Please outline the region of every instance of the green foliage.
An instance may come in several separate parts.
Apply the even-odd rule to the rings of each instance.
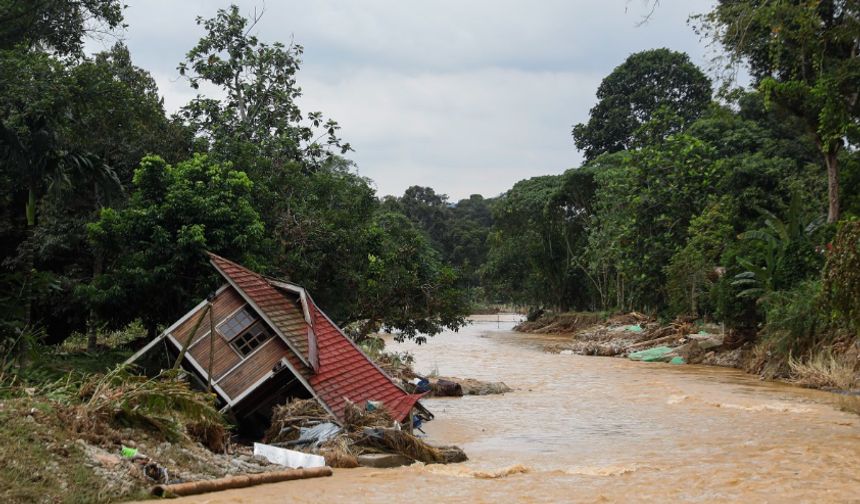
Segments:
[[[348,309],[348,322],[358,322],[357,340],[361,340],[367,335],[380,329],[396,333],[396,340],[413,339],[419,344],[426,342],[427,336],[435,335],[446,328],[454,330],[465,325],[469,306],[467,297],[457,284],[457,276],[451,268],[440,261],[437,252],[428,245],[424,236],[405,215],[394,212],[382,212],[375,217],[375,224],[368,236],[368,253],[364,263],[353,264],[361,273],[361,280],[357,286],[357,296]]]
[[[708,206],[713,194],[713,188],[719,178],[712,147],[700,140],[684,135],[676,135],[668,138],[661,144],[625,154],[618,165],[601,170],[596,176],[598,187],[597,192],[596,217],[602,233],[609,236],[599,244],[602,250],[596,250],[597,243],[592,242],[593,254],[604,253],[613,258],[614,268],[619,274],[624,285],[627,306],[656,307],[664,305],[666,301],[664,268],[675,254],[684,247],[691,219]]]
[[[718,279],[717,270],[720,258],[726,246],[733,238],[734,232],[731,222],[737,211],[738,204],[732,197],[725,197],[713,202],[698,216],[691,221],[688,232],[689,238],[684,248],[674,255],[665,270],[666,284],[669,300],[669,310],[671,315],[686,313],[696,315],[713,312],[708,296],[714,281]]]
[[[83,48],[83,37],[94,32],[104,32],[120,27],[123,19],[123,4],[118,0],[79,0],[72,2],[65,0],[5,0],[0,8],[0,50],[7,50],[17,46],[32,48],[42,45],[62,55],[81,55]]]
[[[591,160],[602,154],[622,151],[633,148],[634,133],[644,125],[652,121],[659,110],[663,110],[678,118],[678,122],[662,131],[667,135],[681,131],[681,126],[696,119],[711,101],[711,87],[709,79],[692,63],[687,55],[663,48],[635,53],[603,80],[597,92],[598,104],[590,110],[589,123],[574,125],[572,132],[577,148],[583,151],[586,159]]]
[[[763,333],[765,339],[770,345],[771,351],[784,357],[804,354],[825,338],[823,313],[820,309],[822,286],[821,280],[805,280],[796,284],[792,288],[773,292],[763,299],[763,306],[766,312],[767,321]]]
[[[260,246],[264,228],[250,202],[254,185],[243,172],[232,170],[230,164],[216,164],[207,156],[197,155],[192,159],[173,166],[154,156],[145,157],[134,177],[136,188],[124,210],[104,209],[98,221],[87,227],[93,244],[106,259],[106,271],[81,292],[115,328],[140,317],[152,334],[158,325],[167,323],[178,317],[216,285],[205,254],[206,250],[226,256],[252,267],[256,264],[253,254]]]
[[[561,187],[562,178],[558,176],[543,176],[521,181],[495,201],[492,209],[494,224],[488,239],[490,250],[481,272],[484,285],[493,301],[541,304],[566,309],[572,305],[573,282],[568,281],[575,270],[568,257],[570,251],[565,245],[562,220],[557,208],[550,203]]]
[[[860,335],[860,221],[849,221],[842,223],[831,245],[824,270],[824,299],[827,312],[835,326],[855,331]]]
[[[843,152],[840,161],[841,170],[840,175],[840,207],[842,210],[842,220],[850,220],[860,218],[860,153],[854,152]]]
[[[362,277],[357,265],[365,262],[367,254],[367,236],[374,224],[377,202],[369,181],[351,172],[352,163],[336,157],[327,161],[318,169],[309,173],[304,172],[298,163],[287,164],[272,173],[273,178],[267,182],[259,171],[253,174],[257,180],[254,201],[273,239],[273,256],[278,259],[270,263],[275,275],[289,278],[307,288],[322,307],[339,322],[348,316],[348,307],[357,301],[357,289]]]
[[[319,111],[304,116],[294,101],[302,94],[295,80],[303,48],[293,43],[288,47],[279,42],[268,45],[249,33],[259,18],[250,20],[241,16],[236,4],[227,9],[220,9],[213,19],[197,18],[197,25],[203,25],[207,33],[186,55],[186,61],[179,64],[180,74],[187,77],[193,89],[199,89],[201,82],[208,82],[220,88],[227,95],[223,101],[199,95],[184,108],[181,115],[198,135],[205,139],[214,154],[222,159],[232,159],[239,149],[251,149],[261,156],[302,163],[314,168],[332,149],[344,154],[352,148],[335,135],[340,126],[333,120],[325,120]],[[316,128],[324,130],[316,138]],[[305,118],[313,127],[302,124]]]
[[[488,202],[480,194],[475,194],[454,204],[448,202],[447,195],[437,193],[430,187],[410,186],[401,197],[386,197],[382,203],[382,209],[403,213],[423,232],[429,243],[440,254],[443,261],[455,269],[462,285],[471,290],[480,284],[479,267],[485,262],[488,249],[487,240],[493,221]]]
[[[746,64],[755,81],[767,98],[803,121],[818,146],[827,167],[829,184],[828,196],[829,202],[828,222],[839,221],[838,154],[847,139],[855,142],[859,133],[857,122],[860,112],[856,91],[860,82],[860,68],[856,64],[856,47],[858,6],[846,0],[772,2],[765,0],[721,0],[711,12],[695,17],[707,34],[727,50],[730,63]]]
[[[820,216],[805,223],[801,216],[801,198],[796,192],[792,197],[786,222],[764,208],[758,208],[768,229],[747,231],[737,235],[741,239],[760,240],[764,245],[764,266],[756,265],[752,260],[742,257],[736,258],[745,271],[736,275],[735,285],[743,285],[748,287],[739,293],[739,296],[757,299],[775,290],[789,289],[799,282],[808,278],[818,272],[821,266],[820,255],[815,252],[812,238],[824,221],[824,217]]]

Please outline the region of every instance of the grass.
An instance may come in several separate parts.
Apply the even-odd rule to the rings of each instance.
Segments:
[[[148,482],[135,479],[136,471],[124,476],[100,468],[91,457],[96,445],[110,454],[117,454],[123,438],[120,431],[132,432],[130,438],[165,439],[178,443],[169,458],[178,460],[182,458],[182,447],[194,446],[193,440],[225,442],[225,424],[208,395],[192,391],[186,383],[171,372],[152,379],[136,375],[121,364],[133,353],[122,345],[140,336],[140,327],[131,326],[128,330],[102,335],[97,351],[87,353],[85,335],[76,335],[59,347],[35,347],[34,363],[23,370],[0,368],[0,500],[1,504],[35,503],[65,504],[113,502],[146,499]],[[186,430],[190,425],[195,427],[197,435]]]
[[[858,383],[858,378],[851,367],[847,366],[828,351],[819,351],[805,360],[796,359],[790,356],[788,361],[790,369],[790,381],[802,386],[810,388],[833,388],[841,390],[856,390]]]
[[[64,504],[104,503],[147,498],[145,488],[119,485],[110,485],[92,469],[91,461],[80,445],[75,442],[77,436],[69,430],[58,411],[61,407],[41,397],[25,397],[0,400],[0,454],[0,499],[6,504],[41,503]]]

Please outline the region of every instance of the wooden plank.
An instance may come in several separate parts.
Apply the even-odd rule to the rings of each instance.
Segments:
[[[241,295],[232,287],[228,287],[216,297],[212,304],[214,309],[213,318],[216,327],[222,322],[245,304],[245,302]],[[194,317],[190,317],[171,332],[178,341],[185,342],[196,321]],[[205,336],[209,331],[208,319],[201,325],[192,341],[192,345],[197,345]]]
[[[213,364],[213,379],[218,380],[228,371],[235,366],[241,361],[241,357],[235,352],[220,334],[215,334],[215,356]],[[189,352],[204,369],[208,369],[210,349],[209,340],[209,336],[207,333],[203,338],[199,344],[192,348]]]
[[[219,385],[232,397],[238,397],[247,389],[271,371],[274,366],[290,351],[286,344],[278,338],[273,338],[259,350],[219,380]]]

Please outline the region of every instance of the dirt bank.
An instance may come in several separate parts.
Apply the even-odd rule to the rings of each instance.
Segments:
[[[739,369],[764,379],[784,381],[808,388],[824,389],[842,393],[848,396],[842,409],[860,413],[860,400],[857,392],[860,387],[860,348],[850,340],[843,340],[814,354],[794,358],[773,352],[767,342],[756,342],[755,331],[725,330],[717,324],[705,324],[690,317],[680,317],[668,324],[662,324],[652,317],[636,312],[608,316],[592,313],[568,313],[542,316],[537,320],[520,324],[513,329],[522,332],[568,336],[567,340],[559,342],[558,338],[544,345],[544,350],[553,353],[622,357],[636,360],[669,362],[675,364],[701,364]]]

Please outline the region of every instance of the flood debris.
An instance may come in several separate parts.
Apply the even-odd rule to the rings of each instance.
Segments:
[[[434,396],[453,397],[461,397],[464,395],[462,386],[458,382],[440,378],[430,384],[430,389]]]
[[[275,447],[289,446],[303,452],[316,454],[322,457],[327,465],[337,468],[350,468],[365,464],[378,467],[407,459],[410,464],[414,462],[433,463],[452,463],[467,460],[464,452],[456,447],[435,447],[409,431],[427,414],[416,409],[411,422],[402,424],[391,416],[383,402],[367,401],[362,405],[347,400],[343,409],[343,418],[337,431],[319,427],[338,421],[318,406],[315,401],[298,399],[274,409],[270,428],[266,436],[266,444]],[[302,444],[302,432],[306,433],[316,429],[326,432],[327,436],[312,443],[310,437]],[[365,455],[398,455],[404,458],[375,456],[369,458]]]
[[[294,469],[305,468],[321,467],[325,466],[325,459],[320,456],[260,443],[254,443],[254,455],[264,457],[272,463]]]
[[[452,396],[483,395],[504,394],[513,390],[502,382],[489,382],[472,379],[464,379],[452,377],[430,378],[431,391],[431,395],[436,396]]]
[[[664,362],[676,364],[712,364],[736,367],[740,353],[730,351],[737,347],[730,341],[734,334],[723,334],[721,328],[713,324],[704,324],[690,317],[679,317],[668,324],[661,324],[656,319],[638,312],[633,312],[626,314],[617,314],[584,326],[579,320],[593,320],[594,314],[567,314],[552,316],[530,323],[520,324],[514,330],[570,336],[565,342],[556,340],[545,345],[545,350],[554,353],[622,357],[648,362]]]

